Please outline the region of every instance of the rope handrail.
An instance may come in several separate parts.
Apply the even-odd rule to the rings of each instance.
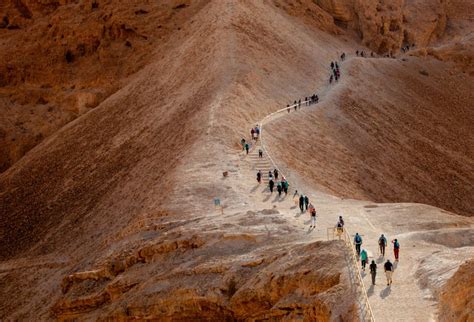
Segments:
[[[351,236],[348,231],[346,227],[343,228],[343,229],[345,244],[350,248],[352,263],[355,268],[356,273],[357,271],[356,277],[362,289],[362,292],[364,300],[364,305],[365,309],[364,311],[367,316],[368,313],[368,320],[371,321],[375,321],[374,315],[368,299],[367,292],[366,288],[359,270],[358,265],[357,255],[355,250],[352,246],[351,240]]]
[[[261,146],[263,151],[270,161],[274,168],[278,170],[283,177],[285,175],[284,174],[270,155],[264,144],[263,137],[263,132],[264,134],[263,127],[264,123],[271,117],[277,114],[288,111],[288,109],[292,110],[291,109],[300,104],[296,103],[283,108],[269,114],[264,117],[260,122],[260,133],[259,137]],[[306,101],[301,102],[301,104],[310,102],[310,100],[306,100]]]
[[[362,277],[358,268],[358,263],[357,256],[355,250],[352,246],[350,236],[346,228],[344,228],[344,239],[346,246],[350,248],[351,260],[352,264],[355,269],[357,282],[360,286],[362,290],[364,307],[362,314],[364,319],[373,322],[375,321],[374,315],[367,296],[367,291],[363,282]],[[263,126],[266,121],[270,118],[275,115],[290,110],[296,106],[310,102],[310,100],[307,100],[300,103],[293,104],[286,107],[280,109],[265,116],[259,123],[260,127],[260,133],[259,138],[261,147],[267,158],[268,158],[275,169],[278,169],[282,176],[284,175],[280,168],[276,164],[276,163],[269,153],[265,146],[263,139]]]

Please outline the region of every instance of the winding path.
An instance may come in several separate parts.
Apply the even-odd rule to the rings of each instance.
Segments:
[[[463,261],[474,256],[474,247],[467,246],[460,249],[427,240],[429,236],[436,236],[441,233],[450,234],[463,233],[462,229],[474,227],[474,223],[464,217],[449,214],[440,209],[426,205],[411,203],[376,203],[362,200],[342,199],[313,188],[285,164],[271,155],[266,142],[267,134],[266,125],[288,114],[286,107],[266,115],[260,122],[261,129],[260,139],[247,158],[247,164],[254,164],[246,170],[245,177],[253,179],[257,170],[262,170],[265,182],[268,182],[267,174],[269,169],[277,168],[282,175],[289,179],[291,193],[285,197],[271,199],[267,189],[252,188],[249,195],[256,205],[264,207],[278,205],[284,216],[292,215],[290,226],[300,231],[301,242],[310,242],[334,238],[333,229],[339,215],[343,215],[346,223],[345,245],[349,274],[354,292],[357,296],[361,320],[374,321],[376,316],[378,321],[436,321],[437,311],[436,291]],[[394,262],[393,285],[387,287],[382,265],[386,259],[393,260],[392,248],[388,247],[385,258],[378,254],[378,238],[383,232],[389,241],[397,237],[401,243],[401,255],[400,262]],[[352,245],[352,236],[347,229],[360,233],[363,239],[363,247],[367,250],[370,261],[374,260],[378,266],[376,285],[372,285],[369,272],[361,270]],[[316,229],[309,229],[309,216],[300,213],[292,199],[295,186],[315,204],[319,215],[317,219]],[[319,95],[322,102],[333,86],[326,86]],[[357,60],[362,58],[350,58],[341,67],[351,68],[348,64],[357,64]],[[317,109],[318,103],[307,107],[303,101],[301,109]],[[265,152],[262,159],[258,158],[259,147]],[[295,113],[292,104],[289,119]],[[445,268],[451,274],[444,274]],[[257,189],[263,193],[256,194]]]
[[[345,229],[344,233],[341,237],[344,241],[346,247],[348,263],[349,275],[352,282],[356,287],[357,300],[360,312],[360,316],[363,321],[375,321],[374,315],[368,299],[367,292],[362,279],[358,265],[358,259],[354,247],[352,247],[352,239],[347,229]],[[281,176],[289,177],[280,168],[271,156],[266,148],[264,141],[264,125],[269,122],[288,114],[288,107],[285,107],[265,116],[259,123],[261,131],[257,143],[248,156],[254,165],[256,170],[266,169],[278,169]],[[318,103],[313,103],[308,106],[309,101],[303,101],[299,104],[289,105],[290,113],[294,113],[303,108],[309,108],[318,104],[329,92],[330,85],[326,85],[322,91],[318,94],[319,98]],[[327,226],[327,237],[333,239],[334,237],[334,226]],[[268,172],[263,170],[263,181],[268,183]],[[261,158],[258,155],[258,149],[262,149],[265,157]],[[296,105],[297,110],[294,109]]]

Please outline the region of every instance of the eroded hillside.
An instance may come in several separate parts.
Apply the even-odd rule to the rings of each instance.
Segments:
[[[66,124],[99,105],[105,99],[127,83],[127,77],[145,66],[153,55],[161,50],[172,35],[176,38],[184,24],[190,23],[193,15],[203,7],[205,1],[168,1],[53,1],[19,0],[15,1],[3,1],[0,5],[0,40],[0,107],[2,114],[0,121],[0,172],[4,171],[32,148]]]

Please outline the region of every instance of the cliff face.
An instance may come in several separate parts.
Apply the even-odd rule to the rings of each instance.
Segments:
[[[453,28],[458,24],[459,13],[469,8],[467,3],[457,0],[452,1],[444,0],[437,1],[425,0],[412,0],[408,1],[402,0],[391,1],[379,0],[317,0],[316,3],[333,17],[335,24],[342,29],[353,30],[361,39],[363,45],[380,54],[392,53],[397,54],[402,46],[414,44],[418,47],[425,47],[433,44],[445,36],[448,28]]]
[[[461,266],[455,274],[448,281],[443,288],[440,295],[439,310],[439,321],[469,321],[472,317],[472,309],[474,306],[474,273],[473,268],[474,260],[470,260]]]

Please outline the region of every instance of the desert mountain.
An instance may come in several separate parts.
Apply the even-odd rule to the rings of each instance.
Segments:
[[[442,288],[473,276],[468,264],[457,269],[474,255],[472,222],[474,172],[472,126],[474,122],[473,95],[472,4],[468,1],[364,1],[360,0],[170,1],[49,1],[19,0],[0,3],[0,109],[0,319],[174,319],[257,320],[261,319],[358,320],[364,298],[354,281],[355,271],[344,241],[328,241],[328,230],[342,213],[349,231],[362,233],[371,258],[379,263],[380,288],[384,286],[381,258],[376,255],[379,233],[401,240],[403,249],[393,288],[376,290],[368,285],[370,276],[363,273],[368,299],[377,320],[394,320],[394,302],[410,305],[399,317],[414,320],[465,316],[461,301],[449,301],[450,294],[469,294],[470,290]],[[245,156],[239,142],[265,116],[314,93],[320,96],[319,104],[276,115],[264,125],[265,155],[260,161],[256,148]],[[290,195],[279,198],[254,180],[257,169],[266,172],[276,165],[290,180]],[[297,210],[291,197],[296,189],[307,194],[318,209],[318,228],[308,231],[308,217]],[[342,79],[329,85],[330,62],[339,61]],[[213,199],[219,196],[224,212],[214,209]]]

